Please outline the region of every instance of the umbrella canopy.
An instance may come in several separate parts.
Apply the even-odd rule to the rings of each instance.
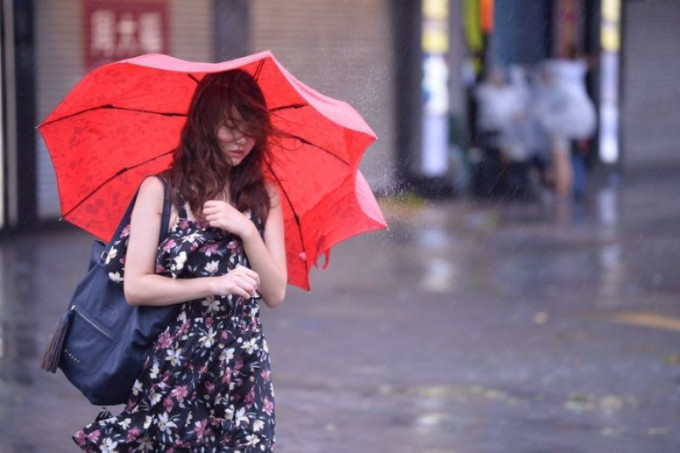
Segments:
[[[238,59],[220,63],[196,63],[158,54],[150,54],[101,66],[84,77],[44,121],[39,127],[55,168],[63,218],[102,239],[109,240],[126,207],[141,181],[147,176],[163,171],[171,164],[172,153],[179,143],[180,135],[195,88],[205,74],[240,69],[254,76],[265,96],[273,126],[285,133],[271,141],[272,166],[266,169],[267,176],[278,184],[283,203],[289,283],[309,290],[309,269],[337,243],[351,236],[387,227],[372,191],[358,169],[362,154],[377,137],[354,108],[348,104],[325,96],[300,82],[267,51]]]

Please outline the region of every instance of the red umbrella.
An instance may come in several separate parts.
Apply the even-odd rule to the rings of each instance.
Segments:
[[[144,177],[165,170],[171,162],[172,149],[176,148],[192,96],[199,80],[207,74],[240,68],[253,75],[264,93],[274,126],[286,133],[272,141],[273,165],[267,171],[270,178],[278,183],[283,200],[289,283],[309,290],[309,269],[337,243],[354,235],[385,228],[386,223],[373,194],[358,168],[363,153],[376,137],[364,120],[349,104],[324,96],[296,79],[267,51],[219,64],[190,62],[163,55],[150,54],[101,66],[84,77],[39,127],[50,154],[56,173],[63,218],[102,239],[109,240],[129,201]]]

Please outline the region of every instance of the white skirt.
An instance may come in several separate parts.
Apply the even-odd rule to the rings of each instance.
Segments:
[[[591,138],[596,128],[596,112],[593,104],[585,92],[577,87],[562,86],[545,95],[546,99],[542,100],[537,111],[538,121],[548,135],[575,140]]]

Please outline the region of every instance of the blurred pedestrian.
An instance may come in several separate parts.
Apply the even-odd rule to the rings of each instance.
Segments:
[[[500,195],[521,198],[532,197],[534,193],[529,174],[531,157],[536,146],[532,137],[530,107],[531,92],[528,82],[525,68],[515,65],[509,68],[510,80],[506,80],[503,72],[498,68],[494,68],[483,83],[479,84],[475,93],[478,104],[477,117],[477,142],[482,150],[482,158],[477,170],[475,185],[475,193],[483,195]]]
[[[516,108],[514,100],[515,94],[505,81],[505,77],[502,70],[498,68],[494,68],[490,72],[486,79],[477,86],[475,90],[475,97],[478,103],[477,122],[478,131],[483,138],[481,141],[491,147],[496,147],[500,146],[501,133],[509,122]]]
[[[563,199],[569,196],[572,188],[573,174],[571,166],[571,151],[573,141],[585,140],[593,136],[596,125],[596,115],[594,105],[587,93],[585,79],[588,68],[588,60],[578,55],[576,48],[572,47],[567,53],[567,58],[548,60],[542,63],[539,68],[541,85],[540,93],[537,100],[535,112],[543,129],[549,138],[555,190],[558,197]]]
[[[163,183],[156,177],[149,177],[142,183],[130,222],[129,237],[116,243],[113,249],[122,259],[109,260],[110,271],[124,275],[124,290],[129,303],[136,305],[182,304],[180,313],[158,338],[121,414],[114,416],[106,412],[73,436],[78,446],[87,451],[214,451],[269,452],[274,450],[275,434],[274,400],[267,343],[260,327],[258,298],[273,308],[284,298],[287,279],[282,207],[277,190],[265,181],[262,169],[272,128],[264,97],[255,80],[247,72],[235,70],[204,76],[196,90],[171,168],[161,175],[168,183],[173,204],[170,233],[156,248],[164,196]]]
[[[501,147],[506,158],[510,161],[519,163],[525,161],[529,158],[530,150],[528,143],[527,131],[528,109],[530,97],[530,91],[524,69],[518,65],[512,65],[509,69],[509,83],[507,83],[505,89],[507,93],[504,100],[506,107],[507,113],[501,126]]]
[[[501,176],[503,169],[503,157],[502,153],[503,141],[503,135],[514,111],[514,100],[515,94],[505,81],[503,72],[498,68],[493,68],[488,74],[485,80],[477,85],[474,92],[474,96],[477,103],[476,132],[476,142],[481,150],[481,157],[475,174],[474,189],[477,194],[485,196],[499,194],[503,191]]]
[[[536,194],[532,174],[532,168],[537,161],[536,157],[543,145],[538,137],[532,110],[532,89],[529,83],[529,73],[527,67],[520,65],[512,65],[509,69],[509,82],[506,89],[510,92],[506,100],[508,113],[501,130],[500,146],[505,165],[505,183],[508,193],[514,196],[522,198],[533,198]]]

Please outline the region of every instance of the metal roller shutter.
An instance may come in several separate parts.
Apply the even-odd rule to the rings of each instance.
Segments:
[[[362,171],[374,189],[385,189],[391,184],[394,153],[392,62],[388,2],[384,0],[294,0],[283,2],[276,0],[253,0],[251,4],[251,50],[258,51],[268,49],[300,80],[327,95],[349,102],[360,112],[378,135],[379,139],[365,156],[362,166]]]
[[[680,31],[677,26],[680,21],[680,2],[673,0],[661,0],[649,1],[629,0],[623,2],[623,58],[622,62],[623,114],[624,165],[628,167],[649,164],[657,165],[672,161],[680,162],[680,152],[677,147],[680,140],[680,85],[678,77],[680,73]]]
[[[41,0],[36,3],[36,83],[37,87],[36,105],[38,122],[42,121],[83,74],[82,44],[81,40],[80,1],[72,1]],[[60,212],[56,181],[51,161],[40,136],[36,130],[37,150],[37,212],[40,219],[59,217]]]

